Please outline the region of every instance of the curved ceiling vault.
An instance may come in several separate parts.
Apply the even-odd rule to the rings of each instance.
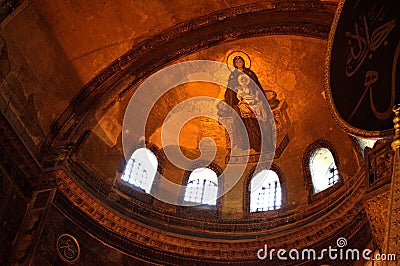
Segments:
[[[71,132],[70,121],[81,121],[82,117],[92,109],[95,103],[98,103],[98,99],[107,93],[107,100],[100,102],[104,106],[109,106],[111,102],[121,96],[127,91],[153,73],[177,59],[185,55],[222,43],[246,38],[269,35],[290,35],[307,36],[327,40],[334,13],[334,5],[330,3],[308,2],[300,1],[294,2],[279,2],[273,4],[269,3],[263,5],[247,5],[223,10],[179,24],[136,45],[129,51],[113,62],[82,88],[71,103],[53,124],[43,147],[45,149],[53,143],[56,136],[62,136],[62,130]]]
[[[119,145],[110,145],[102,150],[99,154],[116,154],[110,161],[115,164],[112,174],[104,174],[96,164],[107,163],[104,158],[98,163],[87,159],[92,152],[90,146],[98,145],[93,140],[93,133],[101,118],[107,115],[118,104],[125,108],[127,101],[139,84],[153,73],[174,62],[193,58],[197,59],[206,54],[209,58],[232,45],[251,47],[251,43],[273,45],[275,40],[291,41],[303,49],[310,47],[316,51],[325,47],[337,3],[325,1],[272,1],[236,6],[220,5],[207,1],[207,8],[199,9],[195,18],[192,13],[175,11],[170,13],[172,19],[158,27],[158,18],[150,18],[148,28],[151,24],[157,29],[132,38],[134,45],[128,48],[126,40],[114,40],[114,45],[104,48],[105,57],[103,61],[80,72],[82,82],[86,84],[79,89],[75,87],[66,97],[70,99],[63,109],[57,109],[53,114],[47,130],[43,127],[44,139],[30,149],[33,155],[46,172],[42,178],[55,181],[59,191],[53,200],[61,212],[98,239],[123,252],[147,262],[173,264],[178,258],[183,264],[200,263],[212,263],[246,265],[260,262],[254,256],[254,251],[263,246],[266,241],[273,246],[305,248],[310,247],[327,247],[340,236],[346,237],[354,246],[358,245],[354,238],[364,238],[364,244],[370,239],[362,203],[364,175],[359,167],[361,159],[348,136],[337,129],[325,107],[308,108],[307,95],[292,93],[306,98],[292,103],[301,113],[294,115],[297,125],[290,134],[297,134],[299,141],[294,136],[291,144],[293,152],[278,158],[283,172],[290,178],[284,182],[289,191],[307,185],[303,180],[302,164],[306,159],[302,154],[310,144],[320,139],[328,139],[335,145],[346,144],[345,148],[336,150],[334,156],[340,158],[345,184],[323,199],[313,200],[305,193],[291,192],[284,196],[289,199],[285,210],[266,217],[247,216],[239,211],[230,214],[229,208],[237,206],[226,204],[225,216],[213,217],[201,216],[197,217],[177,210],[146,195],[139,194],[130,198],[122,191],[116,191],[115,178],[121,171],[124,159]],[[56,38],[66,37],[66,43],[71,42],[70,32],[60,33],[66,22],[55,14],[64,8],[50,3],[42,13],[43,19],[50,19]],[[306,63],[311,68],[316,67],[319,71],[311,79],[315,87],[323,85],[323,60],[325,50],[320,55]],[[64,52],[76,62],[88,64],[87,60],[95,60],[92,55],[100,55],[102,49],[87,52],[88,57],[77,55],[70,45]],[[327,128],[321,131],[310,129],[310,124],[301,126],[301,116],[327,121]],[[87,12],[87,6],[78,7],[71,4],[69,12],[74,16],[79,16],[79,12]],[[72,27],[84,32],[83,26],[73,23]],[[124,34],[135,27],[131,25],[121,30]],[[141,13],[141,17],[134,20],[148,19],[149,14]],[[112,21],[102,18],[105,25],[112,27]],[[320,96],[322,89],[308,94]],[[323,96],[316,102],[323,105]],[[117,58],[106,66],[104,62],[111,62],[110,58]],[[312,137],[303,136],[304,132],[310,133]],[[97,32],[97,28],[91,28],[87,31]],[[158,8],[159,3],[147,11]],[[298,56],[300,52],[293,52],[292,56]],[[232,193],[231,200],[239,195]],[[94,17],[86,16],[88,22]],[[110,52],[115,46],[118,51]],[[320,79],[318,85],[314,81]]]

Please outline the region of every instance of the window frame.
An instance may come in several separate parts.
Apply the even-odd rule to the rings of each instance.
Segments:
[[[147,142],[141,142],[133,146],[130,152],[130,156],[128,160],[124,159],[121,165],[118,170],[118,175],[116,178],[114,186],[118,189],[117,190],[131,197],[142,201],[146,203],[152,203],[154,199],[151,193],[157,192],[158,188],[161,178],[163,171],[164,158],[160,149],[154,144],[146,141]],[[145,192],[145,190],[130,183],[122,180],[123,175],[127,164],[132,155],[136,150],[141,148],[145,148],[152,152],[155,156],[158,162],[157,166],[157,170],[154,177],[150,190],[150,193]]]
[[[287,206],[286,190],[286,186],[284,181],[285,179],[284,175],[282,171],[276,164],[272,163],[270,167],[264,169],[260,169],[255,173],[256,166],[251,169],[247,175],[244,184],[243,208],[244,218],[256,217],[261,216],[273,214],[277,214],[278,213],[286,210]],[[250,192],[251,181],[255,176],[263,170],[270,170],[274,171],[277,175],[280,183],[281,193],[281,207],[273,210],[269,210],[254,212],[250,212],[250,208],[251,190]]]
[[[322,199],[326,197],[342,186],[344,182],[342,173],[342,169],[340,161],[336,151],[332,144],[325,140],[319,140],[309,145],[303,157],[303,171],[305,179],[305,186],[308,193],[308,199],[309,203]],[[310,162],[311,158],[317,150],[323,148],[325,148],[329,150],[333,157],[336,168],[338,172],[338,181],[324,190],[318,192],[314,192],[314,184],[312,180],[312,175],[310,167]]]
[[[183,202],[187,203],[191,203],[198,204],[198,202],[189,200],[186,200],[186,197],[191,198],[191,195],[187,195],[188,191],[189,185],[192,182],[199,181],[197,182],[198,186],[197,187],[201,187],[201,192],[198,194],[198,190],[196,188],[196,186],[192,187],[191,188],[196,190],[196,196],[200,195],[200,201],[201,205],[208,205],[212,206],[216,205],[216,198],[215,200],[215,204],[211,204],[203,203],[205,197],[208,181],[212,186],[214,190],[216,186],[217,191],[216,192],[216,196],[218,196],[218,177],[214,170],[209,169],[211,168],[202,167],[201,168],[197,168],[192,171],[189,176],[188,179],[187,185],[183,196]],[[192,174],[199,169],[207,169],[212,172],[215,176],[214,178],[213,176],[213,180],[205,178],[202,178],[194,179],[190,181]],[[193,197],[196,199],[197,201],[197,197]],[[216,180],[214,180],[215,177]],[[200,183],[202,182],[203,184]]]
[[[177,210],[181,213],[190,214],[210,217],[214,218],[218,217],[221,210],[221,206],[222,200],[219,196],[223,188],[223,181],[224,179],[222,174],[223,172],[219,166],[213,162],[209,164],[201,162],[190,167],[190,170],[186,170],[183,176],[182,181],[182,188],[180,192],[179,203],[181,204]],[[204,204],[200,204],[184,200],[186,189],[189,179],[191,173],[198,168],[206,168],[210,169],[216,173],[218,182],[217,187],[217,197],[215,205]],[[183,204],[189,204],[189,205],[183,206]],[[191,206],[190,203],[194,203]],[[201,212],[197,214],[196,212]]]

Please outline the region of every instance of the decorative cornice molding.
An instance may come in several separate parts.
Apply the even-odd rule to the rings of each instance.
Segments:
[[[144,223],[129,218],[101,202],[84,190],[63,170],[58,170],[50,174],[56,177],[58,189],[64,196],[63,204],[55,203],[62,212],[67,209],[73,209],[87,216],[83,221],[90,218],[92,226],[102,226],[102,230],[96,229],[96,236],[111,245],[115,239],[108,239],[109,233],[102,235],[101,231],[113,232],[112,235],[118,239],[139,243],[144,246],[151,246],[156,249],[182,256],[198,256],[207,260],[218,258],[223,260],[222,254],[227,251],[230,255],[225,259],[234,260],[246,259],[254,260],[256,251],[266,243],[272,247],[293,247],[300,248],[319,244],[323,240],[330,238],[334,232],[339,232],[344,235],[351,235],[355,233],[350,230],[344,233],[343,228],[356,221],[363,210],[362,200],[365,188],[363,184],[364,177],[361,171],[355,178],[354,187],[348,187],[346,191],[340,191],[340,195],[347,195],[344,199],[330,203],[335,208],[330,208],[326,204],[325,209],[312,215],[311,220],[301,219],[297,223],[290,225],[290,223],[273,228],[266,226],[270,221],[264,220],[261,224],[251,223],[246,226],[258,229],[252,233],[234,230],[234,236],[227,245],[226,240],[230,233],[219,232],[212,236],[213,241],[208,241],[209,237],[204,238],[204,227],[194,228],[188,224],[185,218],[183,224],[168,224],[169,228],[162,230],[154,228],[149,219]],[[75,212],[66,212],[67,217],[78,222],[82,217],[74,220]],[[183,230],[190,230],[192,235],[185,235]],[[215,221],[209,221],[207,225],[212,225]],[[86,229],[91,230],[89,225],[84,225]],[[131,250],[127,253],[131,254],[135,250]],[[68,204],[74,207],[68,207],[64,204]],[[234,249],[235,254],[231,255]],[[221,226],[230,226],[226,224]]]
[[[223,264],[233,261],[240,264],[250,264],[256,261],[256,251],[267,242],[269,247],[286,248],[304,248],[308,246],[320,246],[322,241],[327,241],[331,235],[339,234],[350,239],[358,227],[365,222],[359,215],[363,207],[361,203],[344,203],[333,212],[334,218],[326,216],[319,221],[296,229],[295,234],[291,229],[269,237],[264,237],[244,241],[230,241],[216,240],[210,241],[173,235],[141,225],[134,221],[127,220],[89,197],[84,198],[80,196],[71,197],[72,186],[68,188],[61,185],[59,188],[69,193],[68,197],[72,202],[60,193],[56,198],[55,203],[65,215],[106,243],[127,253],[154,262],[160,261],[164,259],[167,264],[178,261],[192,262],[195,261],[204,263],[214,261]],[[60,195],[63,198],[61,202]]]

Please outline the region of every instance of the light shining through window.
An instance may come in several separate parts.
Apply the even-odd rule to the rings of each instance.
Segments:
[[[139,148],[133,153],[127,164],[123,174],[121,178],[123,181],[133,185],[143,190],[149,194],[156,174],[158,163],[156,156],[149,150],[145,148]]]
[[[272,210],[281,208],[282,203],[282,194],[281,187],[278,175],[274,171],[270,170],[263,170],[254,176],[251,181],[250,186],[250,212],[255,212]]]
[[[313,185],[314,189],[314,193],[317,193],[326,189],[339,181],[339,176],[336,164],[335,163],[334,158],[331,152],[326,148],[320,148],[315,150],[313,154],[310,159],[310,168]]]
[[[216,173],[212,170],[208,168],[198,168],[193,170],[190,175],[188,181],[187,186],[185,191],[184,200],[188,202],[198,203],[201,204],[216,205],[216,202],[218,190],[218,178]]]

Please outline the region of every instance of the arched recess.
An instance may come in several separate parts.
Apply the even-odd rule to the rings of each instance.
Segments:
[[[263,171],[268,170],[265,169],[255,172],[256,167],[250,170],[246,178],[244,183],[243,198],[243,208],[245,217],[262,216],[267,215],[281,211],[286,209],[287,202],[286,195],[287,195],[286,191],[285,178],[283,173],[281,169],[277,165],[273,163],[269,169],[275,173],[279,179],[279,184],[281,192],[281,200],[280,207],[273,210],[268,210],[260,212],[252,212],[250,204],[251,204],[251,182],[256,175]]]
[[[126,95],[133,92],[136,85],[158,70],[185,56],[219,44],[247,38],[271,35],[291,35],[311,37],[326,40],[328,36],[336,5],[326,2],[315,1],[311,2],[297,1],[275,1],[226,9],[180,24],[150,38],[134,46],[130,51],[118,58],[83,87],[60,117],[55,121],[47,138],[41,147],[44,168],[62,164],[63,160],[70,160],[67,166],[72,171],[79,167],[79,161],[69,159],[76,155],[80,145],[85,141],[84,132],[90,132],[99,121],[95,117],[100,117],[117,102]],[[152,223],[162,227],[166,225],[164,221],[158,223],[154,222],[163,219],[156,207],[150,204],[143,204],[133,199],[122,199],[117,195],[113,194],[114,190],[113,183],[98,178],[99,173],[85,168],[87,178],[77,174],[74,179],[86,185],[87,191],[93,195],[101,202],[123,212],[125,216],[146,219],[145,223]],[[189,227],[198,222],[198,213],[194,213],[194,218],[190,219],[185,216],[185,224]],[[175,224],[180,217],[174,208],[170,213],[171,224]],[[214,228],[228,228],[221,221],[217,221]],[[249,226],[245,223],[244,230],[249,230]],[[221,205],[218,201],[217,206],[217,212]],[[237,232],[236,228],[228,230]],[[136,195],[141,193],[132,193]]]
[[[149,203],[153,202],[153,198],[151,195],[153,192],[158,190],[160,179],[163,172],[164,161],[164,157],[162,152],[155,144],[145,141],[147,142],[142,142],[135,145],[131,148],[131,152],[129,154],[133,155],[137,151],[141,149],[145,149],[149,151],[154,156],[157,161],[157,168],[152,178],[151,185],[149,185],[150,189],[148,191],[142,187],[135,185],[123,180],[125,172],[131,158],[126,158],[118,169],[118,173],[116,177],[115,176],[114,187],[120,192],[122,192],[126,195],[143,201]]]
[[[222,43],[253,37],[272,35],[293,35],[311,37],[326,40],[329,34],[330,26],[334,13],[335,5],[331,3],[315,3],[284,1],[272,4],[260,5],[245,5],[220,11],[182,23],[136,45],[129,51],[117,59],[102,71],[87,84],[83,87],[63,113],[55,120],[47,137],[40,148],[44,161],[52,163],[52,147],[60,147],[61,151],[67,152],[63,144],[67,138],[69,143],[78,143],[84,131],[93,129],[98,121],[94,118],[101,116],[118,100],[153,73],[168,65],[173,61],[190,54]]]
[[[309,202],[313,201],[318,200],[327,196],[337,189],[344,183],[342,175],[342,169],[340,161],[336,151],[333,145],[327,141],[323,140],[318,140],[310,145],[306,150],[303,157],[303,172],[305,180],[305,186],[308,192],[308,198]],[[319,168],[323,170],[314,170],[318,166],[314,164],[314,169],[312,164],[315,163],[315,156],[326,156],[332,156],[333,162],[334,167],[328,166]],[[333,169],[331,173],[332,174],[327,181],[327,184],[317,184],[314,182],[315,178],[320,178],[325,180],[325,171],[323,176],[317,176],[322,171],[328,170],[329,169]],[[324,160],[327,162],[330,159],[328,158]],[[324,155],[322,153],[316,154],[323,151]],[[314,174],[314,180],[312,179]],[[326,169],[322,169],[325,167]]]
[[[212,162],[208,164],[200,162],[193,165],[190,170],[185,171],[182,181],[182,188],[180,192],[180,200],[181,206],[178,207],[178,211],[183,214],[191,216],[197,216],[203,218],[218,218],[222,207],[222,201],[221,197],[220,197],[224,187],[224,183],[223,170],[216,164]],[[190,178],[194,171],[205,168],[210,170],[215,173],[216,177],[217,185],[217,190],[215,204],[204,204],[192,202],[188,199],[187,189],[190,188]],[[194,206],[186,206],[192,204]]]

